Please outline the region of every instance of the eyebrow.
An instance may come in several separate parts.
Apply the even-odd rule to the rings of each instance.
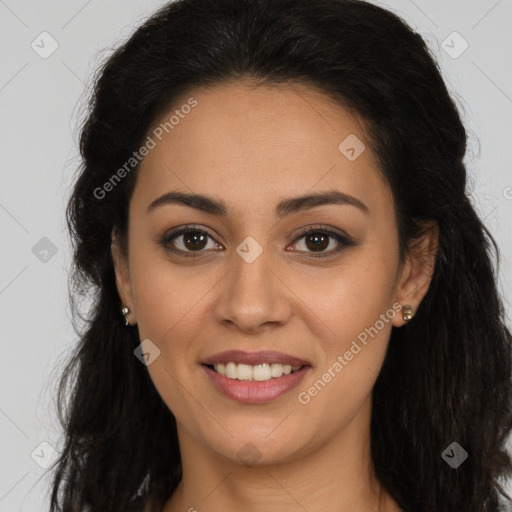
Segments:
[[[282,200],[278,204],[275,209],[275,215],[280,218],[296,212],[301,211],[323,205],[349,205],[357,208],[366,214],[369,214],[369,208],[360,200],[352,196],[337,190],[331,190],[329,191],[294,197]],[[174,204],[178,204],[185,205],[204,212],[222,217],[227,217],[228,213],[228,209],[226,205],[223,201],[202,194],[188,193],[172,191],[165,194],[153,201],[149,206],[147,211],[148,213],[163,205]]]

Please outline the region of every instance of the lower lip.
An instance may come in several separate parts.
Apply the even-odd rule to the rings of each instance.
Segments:
[[[229,378],[220,374],[203,364],[201,366],[216,388],[228,397],[236,401],[247,404],[254,404],[263,403],[274,400],[290,391],[299,384],[311,368],[310,366],[305,366],[296,372],[266,381],[242,381]]]

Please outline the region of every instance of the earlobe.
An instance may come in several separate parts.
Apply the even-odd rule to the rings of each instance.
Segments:
[[[411,320],[428,290],[430,286],[434,272],[438,243],[439,229],[436,221],[432,220],[423,222],[423,227],[421,235],[410,245],[396,294],[396,299],[402,306],[402,314],[394,318],[393,325],[399,327]]]
[[[134,321],[134,309],[131,290],[131,285],[127,255],[125,255],[121,245],[121,242],[117,234],[113,230],[112,234],[111,253],[115,275],[116,286],[121,303],[120,311],[124,317],[127,325],[128,325],[130,320]]]

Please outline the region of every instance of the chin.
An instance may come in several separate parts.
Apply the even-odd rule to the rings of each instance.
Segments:
[[[212,438],[208,436],[203,437],[204,441],[215,451],[220,455],[234,462],[246,465],[267,464],[276,464],[285,462],[295,459],[307,450],[303,445],[305,441],[304,432],[301,433],[298,427],[294,435],[290,432],[290,428],[280,431],[280,424],[285,416],[274,419],[260,420],[260,426],[254,427],[254,421],[239,421],[228,429],[229,434],[222,432],[221,437]]]

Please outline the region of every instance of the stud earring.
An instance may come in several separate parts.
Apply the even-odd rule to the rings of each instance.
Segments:
[[[413,306],[407,305],[402,307],[402,314],[403,318],[406,322],[412,319],[414,315],[414,311],[412,307]]]
[[[123,314],[125,321],[125,326],[128,326],[129,324],[127,317],[127,316],[130,312],[129,308],[125,306],[121,309],[121,313]]]

